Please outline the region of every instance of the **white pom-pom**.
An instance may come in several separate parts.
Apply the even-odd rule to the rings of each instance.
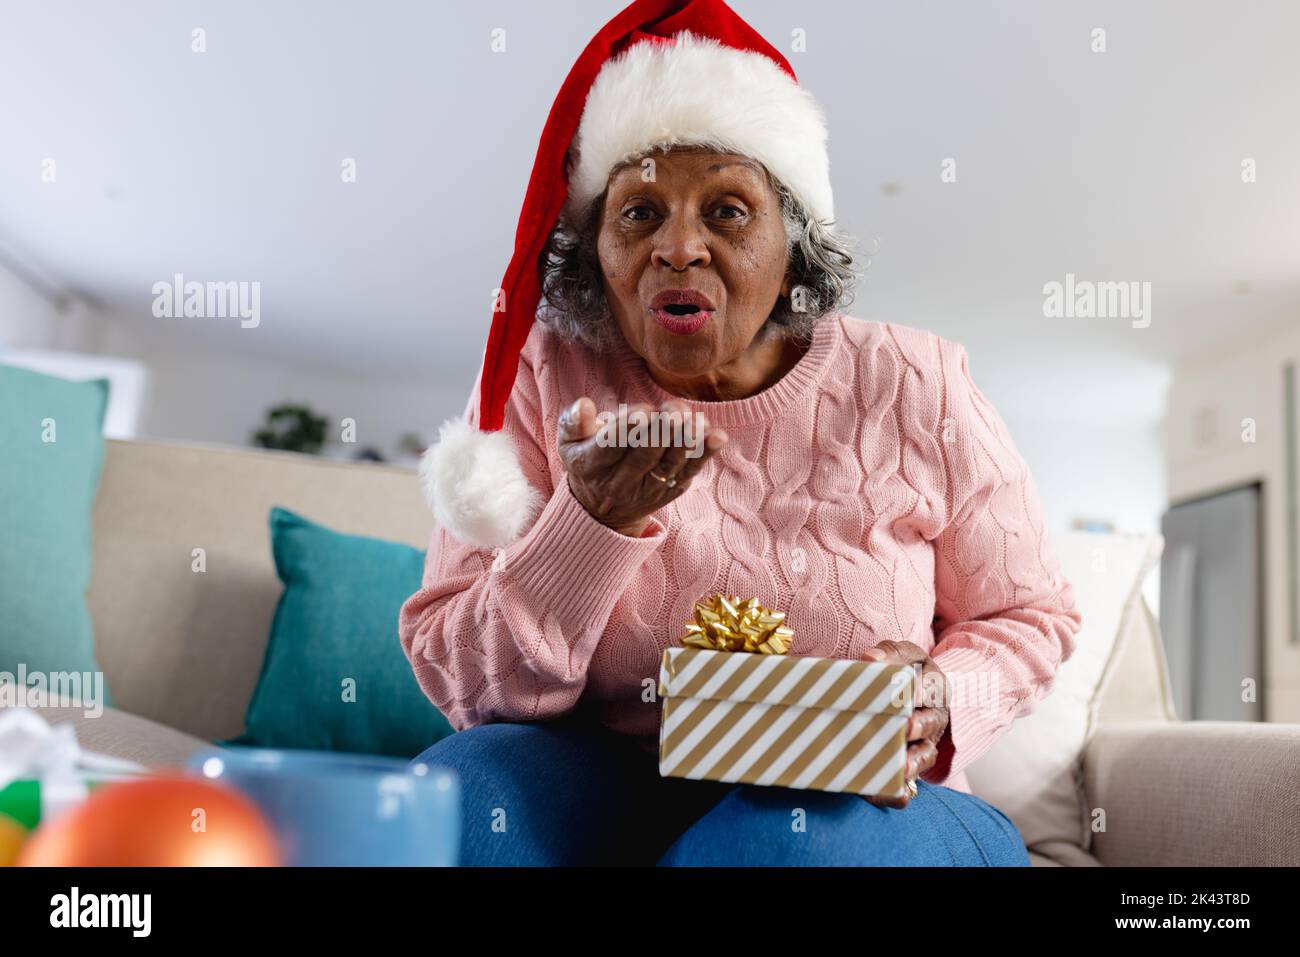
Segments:
[[[460,541],[483,547],[501,547],[520,537],[542,502],[542,496],[525,478],[511,442],[504,432],[483,432],[473,427],[462,417],[443,423],[438,442],[423,454],[419,472],[425,496],[440,526]]]

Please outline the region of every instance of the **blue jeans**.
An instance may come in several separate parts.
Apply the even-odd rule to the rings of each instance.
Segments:
[[[460,777],[462,792],[462,866],[666,865],[671,866],[1029,866],[1022,837],[1007,816],[977,797],[920,780],[918,793],[905,809],[881,808],[851,794],[659,777],[656,756],[641,750],[633,740],[607,730],[576,712],[548,722],[484,724],[446,737],[414,760],[453,768]]]

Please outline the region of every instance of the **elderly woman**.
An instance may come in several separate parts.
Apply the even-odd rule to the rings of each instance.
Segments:
[[[687,4],[698,34],[656,20],[662,2],[639,0],[602,31],[573,69],[545,131],[512,268],[464,422],[448,424],[426,470],[438,519],[421,588],[403,607],[399,634],[420,685],[457,731],[417,759],[455,768],[463,782],[465,864],[1028,864],[1026,849],[1010,819],[971,793],[964,771],[1050,689],[1057,666],[1071,654],[1081,619],[1048,545],[1036,488],[1001,419],[973,382],[963,347],[917,328],[854,319],[840,312],[855,274],[850,244],[833,229],[821,119],[783,59],[717,0]],[[920,664],[927,698],[909,719],[906,762],[914,797],[865,799],[857,794],[660,777],[655,756],[661,709],[656,683],[663,649],[678,643],[696,602],[719,591],[787,611],[796,655]],[[545,225],[538,248],[525,241],[547,194],[548,151],[568,145],[564,213]],[[656,415],[684,417],[700,429],[626,440]],[[561,118],[582,113],[576,136],[565,136]],[[761,127],[753,111],[778,110]],[[626,42],[646,33],[670,42]]]

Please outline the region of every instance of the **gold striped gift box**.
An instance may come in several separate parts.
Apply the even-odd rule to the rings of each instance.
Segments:
[[[891,797],[906,796],[906,728],[914,703],[916,673],[913,666],[864,661],[718,651],[674,646],[663,652],[659,681],[662,706],[658,771],[665,776]]]

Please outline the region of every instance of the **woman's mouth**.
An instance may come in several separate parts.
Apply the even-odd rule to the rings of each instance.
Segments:
[[[675,334],[690,335],[698,331],[714,313],[716,307],[713,301],[699,290],[691,288],[661,289],[648,303],[649,311],[660,326]]]
[[[651,313],[658,324],[672,333],[680,335],[691,335],[698,331],[713,316],[713,311],[704,309],[694,304],[671,304],[662,308],[652,309]]]

